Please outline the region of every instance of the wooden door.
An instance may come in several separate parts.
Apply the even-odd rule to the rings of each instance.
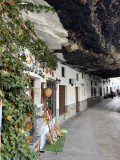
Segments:
[[[59,86],[59,115],[63,114],[65,111],[65,86]]]
[[[51,111],[52,109],[52,116],[55,117],[56,115],[56,82],[53,80],[47,80],[47,88],[53,89],[52,90],[52,94],[47,100],[48,106]]]
[[[99,88],[100,92],[100,96],[102,96],[102,87]]]
[[[44,99],[43,90],[44,92],[42,85],[41,87],[41,105],[43,102],[43,97]]]
[[[103,93],[105,97],[105,88],[103,88]]]
[[[76,89],[76,112],[78,112],[78,87],[74,88]]]
[[[34,89],[35,84],[35,80],[34,79],[30,79],[31,83],[31,85]],[[34,104],[34,90],[35,89],[31,90],[31,96]]]

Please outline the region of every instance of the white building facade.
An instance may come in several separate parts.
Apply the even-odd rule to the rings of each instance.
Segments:
[[[53,122],[57,124],[59,124],[72,117],[78,113],[76,112],[80,112],[86,109],[91,105],[92,105],[103,100],[103,99],[105,95],[110,93],[111,90],[115,92],[118,89],[120,89],[120,80],[116,78],[107,79],[107,80],[100,77],[79,72],[80,71],[76,70],[69,65],[65,64],[65,62],[61,61],[62,60],[58,61],[58,69],[57,67],[56,71],[52,71],[50,68],[46,68],[43,70],[37,62],[36,64],[34,57],[30,55],[29,51],[27,49],[26,51],[26,55],[28,64],[26,64],[34,70],[27,71],[30,77],[32,84],[34,88],[33,101],[37,106],[37,110],[36,112],[38,116],[41,116],[40,118],[38,118],[36,122],[35,133],[41,140],[41,147],[42,149],[44,145],[46,140],[45,135],[49,130],[42,117],[43,105],[44,107],[44,99],[43,92],[44,88],[50,88],[54,91],[50,98],[47,99],[47,103],[49,107],[53,112]],[[39,70],[43,71],[42,72],[42,77],[40,73],[39,75]]]

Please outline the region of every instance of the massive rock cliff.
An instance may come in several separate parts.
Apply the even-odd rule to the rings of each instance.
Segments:
[[[57,49],[53,50],[57,53],[58,52],[62,52],[67,63],[72,65],[73,67],[77,68],[81,71],[85,71],[87,73],[94,74],[100,76],[104,78],[112,77],[116,77],[120,76],[120,19],[120,0],[44,0],[50,4],[48,5],[54,6],[55,9],[60,11],[58,14],[59,17],[64,29],[68,31],[68,35],[67,37],[68,41],[62,44],[62,49],[57,50]]]

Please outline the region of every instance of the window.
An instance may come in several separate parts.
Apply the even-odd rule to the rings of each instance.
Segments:
[[[106,92],[108,92],[108,86],[106,86]]]
[[[91,96],[95,95],[94,94],[93,91],[94,91],[92,86],[91,88]]]
[[[79,76],[77,72],[76,76],[76,80],[79,81]]]
[[[56,113],[56,86],[54,81],[49,81],[48,79],[47,83],[47,87],[51,89],[52,89],[52,94],[47,100],[48,106],[51,111],[52,109],[53,119],[55,117]]]
[[[82,78],[84,78],[84,73],[82,73]]]
[[[62,67],[62,77],[65,77],[65,69],[66,68]]]
[[[102,96],[102,87],[99,87],[100,96]]]
[[[94,95],[96,98],[96,87],[94,87]]]

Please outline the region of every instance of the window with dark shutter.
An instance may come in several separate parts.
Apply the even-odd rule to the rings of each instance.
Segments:
[[[82,73],[82,78],[84,78],[84,73]]]
[[[65,77],[65,69],[66,68],[62,67],[62,77]]]
[[[79,81],[79,76],[77,72],[76,76],[76,80]]]

